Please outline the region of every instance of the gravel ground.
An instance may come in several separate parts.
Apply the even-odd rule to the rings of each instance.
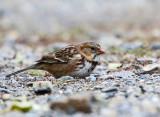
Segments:
[[[41,71],[33,70],[19,74],[10,78],[5,78],[5,75],[18,69],[23,68],[33,63],[33,61],[41,55],[46,48],[41,48],[41,50],[38,48],[33,50],[26,46],[17,44],[18,52],[17,52],[12,48],[10,48],[5,45],[1,48],[2,55],[0,59],[1,60],[0,85],[1,95],[0,104],[0,111],[2,115],[8,117],[12,115],[23,116],[29,117],[32,116],[76,116],[109,116],[113,117],[120,116],[118,117],[130,116],[149,117],[154,116],[158,117],[160,108],[159,104],[160,98],[160,76],[159,71],[154,70],[160,66],[153,66],[150,70],[143,68],[147,65],[159,65],[158,57],[152,58],[138,58],[137,61],[128,59],[136,54],[132,53],[126,53],[129,55],[121,55],[112,53],[104,55],[102,63],[99,67],[97,67],[93,74],[88,77],[81,79],[74,78],[69,76],[65,76],[58,79],[54,79],[54,77]],[[156,54],[158,50],[154,50],[151,56],[158,55]],[[138,68],[141,67],[148,71],[144,74],[142,69]],[[124,58],[119,59],[118,56],[124,56]],[[132,67],[132,65],[137,65],[138,67]],[[104,62],[108,60],[113,62]],[[152,73],[149,71],[155,71]]]

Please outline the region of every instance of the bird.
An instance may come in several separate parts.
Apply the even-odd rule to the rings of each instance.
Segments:
[[[9,76],[15,75],[21,72],[31,69],[43,70],[48,72],[52,74],[56,79],[63,76],[81,77],[85,77],[90,75],[91,73],[99,63],[99,59],[100,55],[105,54],[105,51],[102,50],[99,44],[98,44],[94,42],[87,42],[76,45],[69,45],[63,48],[53,52],[51,52],[41,57],[43,58],[39,59],[41,60],[35,61],[36,63],[28,67],[18,71],[14,72],[10,74],[6,75],[6,77],[11,77]]]

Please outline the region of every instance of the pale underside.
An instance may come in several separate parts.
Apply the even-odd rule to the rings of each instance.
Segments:
[[[73,76],[76,77],[74,76],[83,77],[87,76],[92,72],[91,67],[92,69],[92,63],[89,62],[85,60],[85,61],[84,65],[78,65],[76,69],[76,71],[72,72],[68,75]]]

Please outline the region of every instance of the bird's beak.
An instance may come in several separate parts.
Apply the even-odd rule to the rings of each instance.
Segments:
[[[103,50],[99,49],[98,51],[98,55],[105,54],[105,52]]]

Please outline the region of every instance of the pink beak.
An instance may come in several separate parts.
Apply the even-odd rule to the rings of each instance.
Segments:
[[[105,52],[104,51],[100,49],[99,51],[98,49],[98,55],[105,54]]]

